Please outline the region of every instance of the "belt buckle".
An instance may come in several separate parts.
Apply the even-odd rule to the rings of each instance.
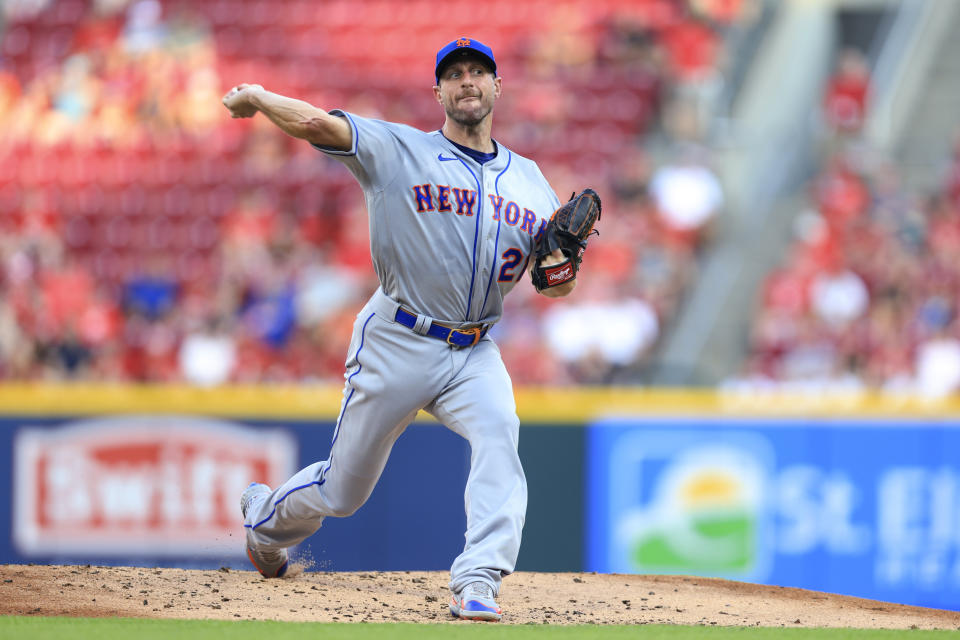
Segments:
[[[447,343],[454,347],[463,348],[475,346],[479,341],[482,331],[482,327],[476,327],[466,330],[451,330],[446,339]],[[473,339],[470,344],[461,346],[456,344],[451,341],[451,338],[455,332],[463,334],[473,334]]]

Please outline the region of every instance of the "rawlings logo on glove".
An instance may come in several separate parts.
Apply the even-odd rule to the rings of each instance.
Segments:
[[[582,260],[582,254],[587,246],[587,237],[598,232],[593,228],[601,213],[601,202],[599,196],[594,190],[588,188],[575,195],[555,212],[548,223],[535,248],[536,261],[531,272],[533,284],[538,291],[564,284],[575,278]],[[545,257],[551,254],[557,249],[561,250],[566,260],[557,264],[546,266],[542,264]]]
[[[548,285],[560,284],[569,280],[574,276],[574,270],[572,264],[568,263],[561,263],[561,267],[549,267],[545,268]]]

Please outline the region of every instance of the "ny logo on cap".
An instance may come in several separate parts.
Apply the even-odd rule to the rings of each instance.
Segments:
[[[457,40],[456,45],[458,48],[461,47],[466,47],[470,46],[471,42],[470,39],[462,38],[461,38]]]

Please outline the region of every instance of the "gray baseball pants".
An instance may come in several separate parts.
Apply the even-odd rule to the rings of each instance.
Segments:
[[[488,582],[498,594],[502,576],[513,572],[518,554],[527,501],[527,487],[517,450],[519,426],[511,382],[495,343],[487,336],[472,347],[457,349],[434,337],[417,334],[394,320],[397,303],[378,290],[360,313],[355,324],[346,364],[344,395],[329,458],[302,469],[259,504],[248,510],[245,522],[250,543],[265,548],[285,548],[301,542],[317,530],[326,516],[345,517],[354,513],[370,496],[388,459],[393,444],[422,408],[450,429],[470,441],[471,463],[465,491],[467,526],[465,547],[452,564],[450,587],[455,593],[474,580]]]

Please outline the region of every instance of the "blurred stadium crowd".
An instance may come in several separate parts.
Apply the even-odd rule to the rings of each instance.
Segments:
[[[177,382],[187,383],[338,381],[355,314],[375,286],[361,191],[339,164],[275,130],[261,118],[233,122],[219,103],[221,95],[237,82],[254,82],[329,109],[335,107],[433,130],[443,119],[430,90],[435,49],[455,35],[474,34],[495,48],[506,91],[496,113],[495,137],[538,162],[560,196],[590,185],[603,195],[605,214],[587,256],[576,296],[550,303],[521,283],[507,300],[506,314],[494,332],[515,383],[634,383],[697,273],[698,256],[711,241],[711,228],[724,206],[724,194],[705,142],[709,103],[727,73],[726,36],[756,17],[756,5],[748,0],[603,0],[572,2],[494,0],[485,6],[482,33],[475,32],[474,6],[468,2],[392,1],[146,0],[12,0],[4,3],[0,55],[0,379]],[[810,210],[797,217],[797,237],[783,266],[768,277],[751,334],[747,368],[733,383],[764,386],[808,381],[901,388],[928,379],[935,385],[960,385],[960,344],[955,317],[960,268],[953,258],[960,249],[960,147],[938,194],[915,194],[903,187],[894,164],[863,162],[853,143],[832,145],[810,190]],[[869,103],[869,80],[863,56],[847,51],[825,91],[823,114],[827,138],[855,142]],[[650,154],[647,142],[655,137],[669,153]]]
[[[938,397],[960,390],[960,326],[957,321],[957,293],[960,289],[960,161],[960,137],[929,194],[906,187],[900,167],[864,146],[861,131],[869,106],[869,79],[867,62],[859,51],[842,51],[823,95],[824,148],[819,169],[808,188],[808,208],[794,219],[794,239],[780,267],[767,276],[751,331],[748,362],[742,375],[731,384],[757,388],[823,388],[857,390],[868,388]]]
[[[331,381],[339,379],[355,313],[374,287],[361,192],[347,172],[300,141],[290,140],[260,119],[233,123],[219,103],[223,92],[238,81],[256,82],[327,108],[339,107],[432,130],[443,120],[430,90],[433,52],[453,34],[473,33],[475,8],[465,2],[389,2],[225,0],[198,2],[100,0],[6,1],[0,52],[0,325],[0,379],[82,379],[189,383]],[[692,277],[705,226],[723,205],[723,193],[698,140],[696,97],[715,84],[722,64],[723,31],[745,14],[741,0],[602,0],[588,4],[543,1],[524,3],[493,2],[484,9],[483,38],[495,48],[507,91],[497,113],[496,137],[522,154],[535,158],[560,194],[591,185],[605,195],[602,234],[590,251],[579,294],[568,304],[549,305],[528,286],[518,286],[496,334],[516,383],[608,382],[637,370]],[[643,136],[662,130],[668,118],[675,138],[690,143],[688,150],[655,167],[643,150]],[[396,12],[402,8],[409,29],[396,29]]]

